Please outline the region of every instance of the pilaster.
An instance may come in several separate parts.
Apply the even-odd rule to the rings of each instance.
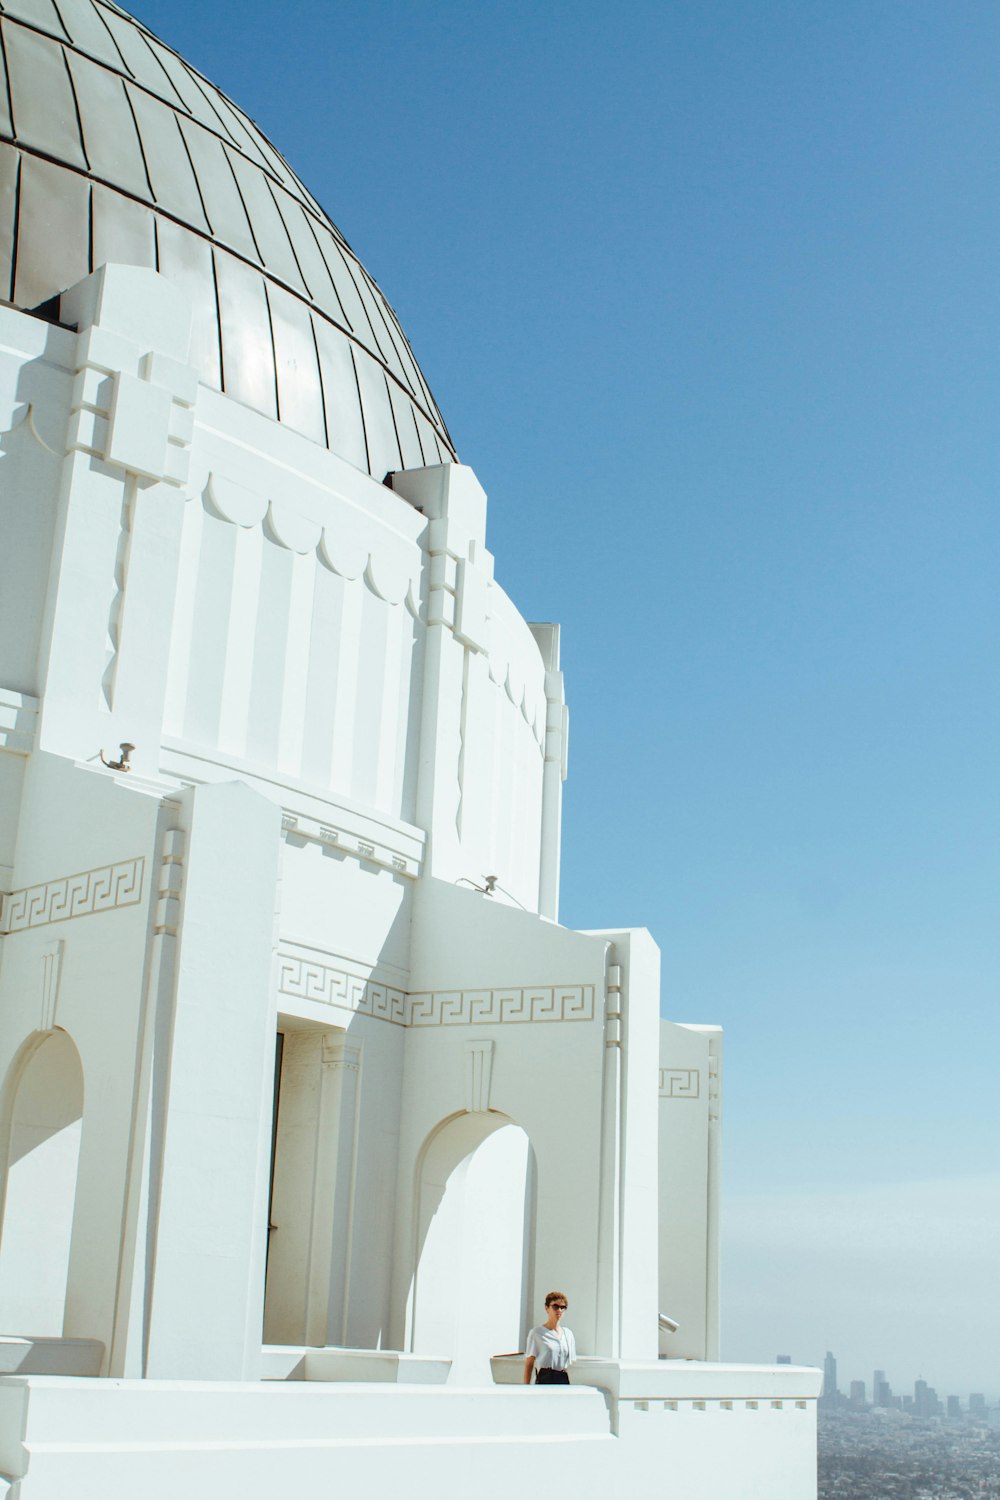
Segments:
[[[465,791],[465,749],[470,727],[470,675],[488,648],[488,592],[493,576],[493,559],[485,545],[486,496],[471,470],[457,463],[406,471],[393,475],[393,487],[429,519],[425,535],[427,619],[416,822],[428,832],[428,872],[449,882],[469,875],[463,855],[463,799]]]
[[[553,921],[558,921],[561,849],[562,785],[567,776],[568,720],[563,674],[560,669],[560,627],[556,624],[533,624],[529,627],[537,643],[545,666],[545,690],[546,706],[543,773],[540,863],[539,868],[539,914]]]
[[[42,697],[39,746],[58,753],[88,760],[126,740],[136,746],[131,764],[140,771],[155,772],[160,739],[182,512],[193,431],[198,376],[187,362],[192,314],[183,294],[155,272],[131,266],[106,265],[61,297],[61,318],[77,327],[72,394],[67,419],[57,530],[41,652]]]
[[[309,1342],[346,1344],[353,1265],[354,1215],[358,1160],[358,1129],[360,1114],[362,1071],[362,1044],[339,1034],[324,1040],[322,1103],[322,1138],[328,1140],[332,1158],[333,1192],[329,1199],[330,1218],[319,1240],[329,1248],[325,1288],[316,1287],[317,1302],[322,1291],[327,1292],[328,1302],[322,1321],[313,1315],[314,1302],[310,1298]]]
[[[146,1376],[158,1378],[244,1379],[259,1367],[269,1169],[268,1128],[272,1096],[275,1019],[271,982],[274,907],[280,844],[280,809],[239,782],[200,787],[177,799],[185,814],[186,852],[172,996],[163,997],[159,1028],[163,1046],[152,1078],[154,1147],[151,1168],[150,1244]],[[156,917],[169,932],[174,898],[167,888]]]

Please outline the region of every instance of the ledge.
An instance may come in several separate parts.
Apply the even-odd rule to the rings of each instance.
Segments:
[[[817,1399],[822,1385],[822,1372],[809,1367],[735,1364],[667,1359],[654,1362],[631,1362],[582,1357],[571,1368],[572,1384],[595,1385],[622,1399],[753,1399],[760,1400]]]
[[[439,1385],[447,1382],[452,1360],[391,1351],[326,1347],[272,1346],[265,1346],[262,1352],[262,1377],[269,1380],[422,1385]]]
[[[27,756],[34,747],[40,699],[34,696],[14,689],[0,687],[0,749]]]
[[[571,1385],[597,1387],[622,1400],[652,1399],[657,1400],[816,1400],[822,1385],[822,1371],[808,1367],[741,1365],[684,1360],[633,1363],[583,1356],[570,1369]],[[523,1378],[524,1355],[495,1356],[491,1362],[495,1384],[520,1384]]]
[[[0,1375],[43,1375],[95,1377],[99,1375],[104,1353],[104,1344],[98,1340],[78,1338],[44,1337],[0,1335]]]
[[[345,797],[324,797],[318,788],[266,766],[206,746],[165,736],[161,747],[160,772],[165,777],[198,784],[239,779],[281,806],[283,837],[328,846],[331,851],[380,866],[403,878],[415,879],[421,872],[427,834],[422,829],[376,809],[364,807]]]

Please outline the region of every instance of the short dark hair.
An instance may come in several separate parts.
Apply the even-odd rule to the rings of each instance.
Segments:
[[[565,1293],[558,1291],[551,1291],[546,1294],[544,1306],[548,1307],[553,1302],[558,1300],[568,1304],[568,1299]]]

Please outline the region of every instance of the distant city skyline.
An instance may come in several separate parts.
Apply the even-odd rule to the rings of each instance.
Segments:
[[[945,1395],[967,1389],[1000,1395],[1000,1300],[996,1295],[996,1265],[1000,1256],[1000,1177],[977,1177],[796,1192],[731,1194],[723,1206],[723,1349],[725,1357],[740,1360],[774,1359],[774,1350],[791,1353],[794,1360],[821,1365],[825,1350],[835,1350],[842,1375],[870,1379],[874,1369],[885,1367],[890,1380],[925,1378]]]
[[[966,1383],[962,1389],[943,1391],[919,1374],[910,1381],[897,1386],[887,1374],[887,1368],[878,1367],[867,1377],[852,1375],[845,1377],[839,1375],[840,1363],[835,1351],[827,1350],[822,1358],[798,1360],[787,1354],[776,1354],[775,1363],[811,1364],[823,1369],[824,1375],[821,1402],[828,1403],[837,1396],[848,1403],[863,1403],[868,1406],[885,1407],[891,1404],[912,1403],[918,1415],[956,1414],[956,1403],[965,1414],[985,1410],[996,1404],[997,1398]],[[933,1410],[936,1404],[940,1411]]]

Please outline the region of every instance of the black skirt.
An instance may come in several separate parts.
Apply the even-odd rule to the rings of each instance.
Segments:
[[[568,1374],[566,1370],[557,1370],[544,1367],[537,1369],[535,1379],[537,1384],[554,1385],[570,1385]]]

